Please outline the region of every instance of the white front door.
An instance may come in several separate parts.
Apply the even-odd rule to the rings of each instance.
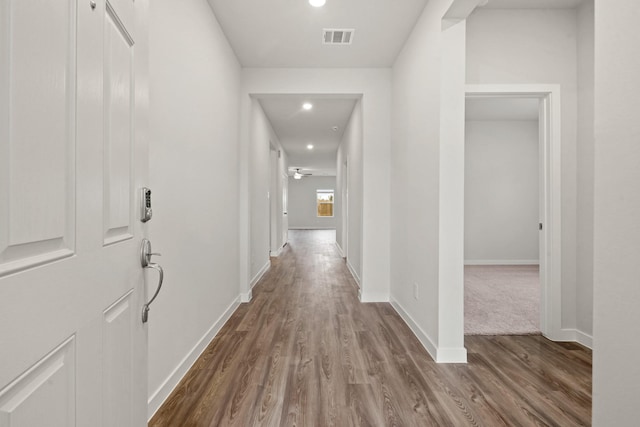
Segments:
[[[147,0],[0,0],[0,427],[115,426],[121,427],[146,425],[146,328],[141,321],[141,311],[146,293],[139,252],[145,227],[139,220],[139,188],[147,182],[146,104],[147,100]],[[151,288],[156,276],[149,274]]]

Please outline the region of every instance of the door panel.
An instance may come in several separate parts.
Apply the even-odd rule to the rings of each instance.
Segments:
[[[131,178],[133,127],[134,123],[133,56],[134,42],[119,18],[118,13],[113,7],[107,7],[105,15],[104,54],[104,94],[105,100],[104,131],[105,135],[104,144],[104,191],[105,245],[131,238],[132,211],[131,206],[133,192]]]
[[[74,337],[71,337],[11,384],[0,395],[0,427],[27,427],[40,426],[63,427],[72,426],[75,418],[75,364],[74,360],[75,346]]]
[[[69,1],[58,2],[13,0],[0,3],[0,142],[0,276],[72,255],[74,250],[75,100],[75,4]],[[46,34],[45,38],[36,35]]]
[[[126,30],[133,40],[135,36],[136,29],[135,20],[135,11],[134,2],[131,0],[109,0],[107,3],[107,14],[117,19],[119,27]]]
[[[134,338],[130,325],[138,318],[134,314],[134,302],[132,297],[133,291],[129,292],[104,312],[103,333],[103,346],[105,353],[103,357],[103,402],[104,426],[124,426],[131,425],[132,405],[133,352]]]
[[[126,427],[146,425],[146,329],[139,316],[146,296],[144,277],[139,258],[140,243],[147,229],[137,218],[137,188],[148,185],[147,102],[147,0],[118,0],[114,6],[104,0],[94,2],[70,0],[1,0],[0,5],[0,427],[93,425]]]

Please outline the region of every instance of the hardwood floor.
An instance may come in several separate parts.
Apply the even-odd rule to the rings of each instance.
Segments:
[[[252,302],[241,305],[150,422],[149,426],[340,426],[575,426],[591,424],[591,352],[580,345],[553,343],[540,336],[466,337],[469,364],[435,364],[389,303],[362,304],[358,301],[356,285],[335,248],[331,231],[290,231],[290,242],[280,257],[273,259],[272,267],[254,289]]]

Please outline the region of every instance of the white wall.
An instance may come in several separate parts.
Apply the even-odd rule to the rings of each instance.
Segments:
[[[283,234],[278,232],[278,223],[277,219],[278,213],[278,206],[277,202],[279,189],[278,184],[278,151],[270,144],[270,167],[269,171],[270,175],[269,188],[269,221],[270,219],[269,233],[270,255],[273,256],[279,253],[280,248],[279,241]]]
[[[355,181],[362,182],[362,193],[350,194],[354,198],[362,197],[362,210],[368,213],[361,219],[362,237],[362,301],[387,301],[389,296],[389,211],[377,209],[379,205],[389,206],[390,94],[390,70],[386,69],[243,69],[240,102],[240,204],[240,273],[242,292],[248,294],[250,256],[256,243],[250,236],[250,214],[253,209],[250,203],[251,195],[255,192],[250,177],[260,157],[251,152],[250,122],[251,118],[251,94],[298,94],[302,93],[363,95],[362,109],[363,121],[363,139],[362,164],[360,170],[354,162],[351,171]],[[264,180],[268,182],[268,174]]]
[[[251,120],[249,126],[251,134],[249,153],[252,157],[252,166],[249,171],[250,183],[252,190],[250,196],[250,238],[252,242],[250,256],[250,268],[249,275],[251,288],[253,287],[261,275],[270,264],[269,255],[270,250],[269,231],[269,218],[270,166],[270,141],[275,139],[275,134],[258,100],[251,98]],[[243,301],[248,300],[243,297]]]
[[[317,217],[316,192],[321,189],[334,191],[334,201],[336,194],[336,176],[308,176],[298,180],[292,178],[289,179],[289,199],[288,216],[290,229],[335,229],[339,219],[339,212],[334,208],[334,217]]]
[[[562,328],[573,331],[577,327],[576,286],[577,202],[577,117],[577,10],[550,10],[478,9],[467,20],[467,84],[524,84],[528,83],[557,84],[561,85],[562,121],[562,177],[562,254]]]
[[[344,187],[347,182],[344,178],[344,174],[346,165],[346,159],[340,146],[339,145],[336,156],[336,191],[334,201],[334,211],[339,212],[340,218],[336,225],[336,243],[340,252],[343,257],[346,256],[345,251],[347,248],[345,244],[345,231],[348,229],[345,223],[348,217],[345,207],[348,202],[346,198],[347,193]]]
[[[360,99],[356,104],[344,132],[339,146],[337,158],[337,172],[336,181],[339,192],[337,196],[338,204],[336,208],[340,210],[341,220],[337,228],[336,239],[346,259],[348,267],[359,284],[362,276],[362,252],[360,243],[362,235],[362,198],[357,196],[362,194],[362,180],[357,177],[361,174],[362,166],[363,133],[362,102]]]
[[[203,349],[238,303],[238,249],[237,156],[238,102],[240,67],[215,18],[205,0],[187,0],[183,1],[155,0],[150,4],[150,183],[153,194],[153,219],[149,222],[150,236],[154,250],[163,254],[157,260],[165,268],[165,281],[162,291],[152,306],[149,324],[149,372],[150,412],[155,411]]]
[[[287,171],[288,157],[276,139],[275,144],[272,140],[270,155],[271,159],[270,172],[271,176],[269,201],[271,206],[271,256],[278,256],[287,240],[288,218],[284,213],[283,196],[283,186],[288,183],[288,176]]]
[[[271,248],[270,235],[270,207],[271,177],[271,166],[270,147],[272,146],[283,153],[277,163],[276,182],[278,189],[275,193],[281,193],[282,175],[286,170],[286,156],[277,137],[257,98],[250,98],[250,121],[247,125],[250,138],[249,140],[250,146],[249,151],[251,167],[247,170],[250,184],[249,215],[250,224],[249,231],[250,246],[249,271],[250,287],[254,286],[270,265],[269,257]],[[246,303],[250,298],[248,291],[243,291],[242,298]],[[281,209],[277,214],[278,220],[282,221]],[[276,225],[276,231],[282,230],[282,225]],[[280,241],[280,247],[286,242]],[[281,199],[279,206],[282,206]]]
[[[595,200],[594,307],[593,426],[630,426],[638,424],[638,409],[640,401],[640,365],[637,361],[640,348],[638,337],[640,322],[640,188],[640,121],[637,116],[640,109],[640,57],[637,53],[640,42],[640,8],[636,0],[595,0]]]
[[[442,32],[442,18],[453,2],[449,0],[429,1],[393,67],[392,82],[392,161],[391,295],[392,303],[437,361],[466,361],[466,352],[463,347],[463,206],[464,94],[464,45],[465,23],[461,22]]]
[[[577,179],[578,183],[577,192],[577,280],[576,285],[577,299],[577,329],[588,335],[593,335],[593,281],[594,185],[594,10],[593,1],[585,1],[578,11],[578,129],[577,156]]]
[[[465,130],[465,264],[501,264],[538,263],[539,254],[538,233],[538,180],[539,176],[538,167],[538,121],[503,120],[499,121],[466,121]]]

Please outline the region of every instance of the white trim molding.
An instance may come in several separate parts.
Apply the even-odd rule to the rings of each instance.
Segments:
[[[593,338],[592,336],[581,331],[576,329],[562,329],[558,339],[554,341],[569,342],[576,342],[590,349],[593,349]]]
[[[561,209],[561,147],[561,85],[543,84],[483,84],[481,85],[466,85],[466,96],[476,98],[536,98],[540,100],[539,118],[540,126],[540,159],[543,170],[541,178],[541,188],[544,204],[540,211],[540,222],[544,225],[540,234],[540,246],[541,320],[540,327],[543,335],[552,340],[561,341],[566,335],[562,330],[562,297],[561,254],[562,250]]]
[[[576,341],[580,344],[590,349],[593,349],[593,336],[585,333],[579,330],[575,330],[576,337]]]
[[[392,298],[391,301],[391,305],[407,325],[435,362],[440,363],[467,363],[467,352],[466,348],[438,348],[437,346],[424,330],[422,330],[409,314],[408,314],[398,302]]]
[[[359,295],[360,302],[365,303],[389,302],[389,292],[367,292],[365,288],[364,293],[361,288]]]
[[[359,288],[360,290],[361,288],[361,280],[360,278],[353,267],[349,261],[348,257],[346,263],[349,271],[356,282]]]
[[[148,420],[150,420],[163,403],[197,360],[200,355],[205,351],[208,346],[231,316],[236,310],[240,304],[239,298],[235,298],[225,311],[214,323],[204,335],[187,354],[160,386],[157,390],[152,393],[148,399],[148,409],[147,407]]]
[[[252,279],[250,283],[249,289],[252,290],[255,286],[266,273],[270,268],[271,264],[269,259],[263,266],[260,270]]]
[[[292,230],[334,230],[337,228],[333,227],[328,227],[308,226],[301,226],[297,227],[295,226],[291,226],[287,229]]]
[[[411,330],[418,340],[426,350],[432,358],[433,360],[437,360],[437,347],[431,339],[426,332],[424,332],[407,312],[403,308],[397,301],[392,298],[390,302],[394,309],[407,325]]]
[[[271,265],[271,261],[269,259],[265,264],[251,280],[249,284],[249,288],[247,292],[240,292],[240,302],[245,303],[249,303],[252,299],[252,290],[255,286],[269,269]]]
[[[280,256],[283,250],[287,244],[288,243],[285,243],[275,251],[270,251],[270,257],[276,257]]]
[[[463,264],[471,266],[494,265],[539,265],[539,260],[465,260]]]
[[[247,303],[251,302],[252,298],[252,290],[249,290],[249,291],[245,293],[241,293],[239,297],[241,303]]]

